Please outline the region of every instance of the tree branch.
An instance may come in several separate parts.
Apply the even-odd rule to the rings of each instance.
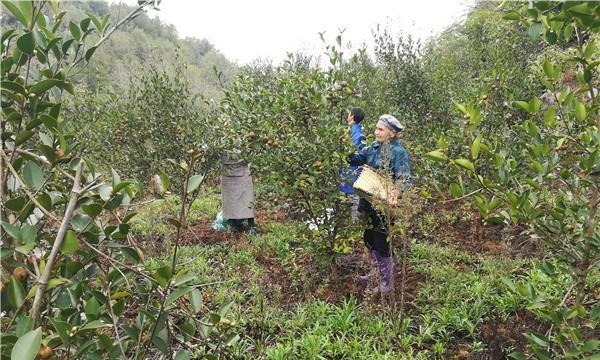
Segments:
[[[81,186],[81,179],[84,165],[84,161],[80,160],[76,168],[76,172],[74,184],[72,190],[70,199],[65,211],[59,230],[57,234],[50,254],[48,258],[46,266],[42,275],[38,282],[39,285],[35,295],[34,301],[32,306],[31,315],[33,323],[33,327],[36,327],[39,321],[40,310],[43,296],[45,290],[54,265],[59,255],[60,249],[64,240],[65,235],[76,205],[78,199],[80,195],[79,193]]]
[[[13,150],[17,153],[31,157],[38,161],[47,166],[52,167],[52,163],[45,158],[34,153],[26,150],[16,148],[18,149]],[[58,167],[55,167],[61,174],[68,178],[72,181],[74,181],[74,177],[67,172],[61,168],[57,166]]]

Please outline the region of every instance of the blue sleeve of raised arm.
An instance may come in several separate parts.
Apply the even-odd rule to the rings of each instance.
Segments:
[[[351,128],[351,132],[352,142],[355,147],[359,150],[360,150],[365,146],[365,142],[366,138],[363,134],[362,131],[362,126],[359,124],[353,124]]]

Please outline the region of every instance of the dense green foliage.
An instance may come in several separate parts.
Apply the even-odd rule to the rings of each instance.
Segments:
[[[219,145],[222,141],[218,125],[208,119],[207,109],[208,105],[196,96],[191,96],[190,84],[187,79],[168,75],[166,72],[151,65],[138,77],[133,80],[127,94],[118,94],[111,92],[100,94],[83,91],[80,96],[69,101],[65,117],[70,120],[69,128],[77,138],[85,139],[85,146],[80,146],[80,153],[97,163],[104,172],[114,167],[127,177],[134,177],[148,184],[151,177],[164,171],[172,175],[176,185],[181,183],[180,173],[174,171],[177,165],[172,163],[168,164],[166,159],[171,159],[177,164],[186,157],[186,151],[196,147],[201,148],[204,155],[202,163],[214,164],[218,155]],[[178,65],[179,72],[185,72],[184,66]],[[204,166],[204,171],[208,171],[208,167]]]
[[[506,138],[488,130],[489,123],[494,124],[493,114],[474,106],[455,105],[470,122],[462,129],[463,139],[451,139],[462,146],[467,145],[470,151],[459,158],[447,157],[445,148],[428,153],[434,160],[448,160],[452,165],[462,168],[471,179],[467,189],[477,188],[481,193],[474,196],[475,202],[484,219],[526,225],[530,233],[540,237],[548,247],[549,255],[558,261],[558,267],[548,261],[543,268],[547,275],[567,286],[562,302],[548,302],[535,286],[526,281],[512,288],[528,298],[538,315],[552,322],[556,330],[546,334],[528,333],[529,351],[541,359],[564,356],[575,357],[592,355],[600,346],[593,334],[585,333],[584,328],[596,326],[600,307],[589,300],[594,298],[588,286],[588,278],[600,263],[600,223],[597,208],[600,203],[598,175],[600,170],[600,118],[597,101],[597,77],[598,55],[595,36],[600,26],[598,15],[600,8],[597,3],[579,3],[551,4],[541,1],[532,8],[520,7],[506,14],[505,19],[522,21],[527,27],[529,37],[535,41],[541,36],[551,45],[560,43],[567,47],[563,58],[550,57],[555,53],[548,51],[541,65],[540,80],[546,88],[546,97],[537,95],[512,102],[514,117],[518,120],[503,129],[514,141],[507,143]],[[574,72],[577,82],[566,82],[565,78]],[[527,358],[524,353],[514,353],[514,358]],[[456,193],[460,194],[462,185],[455,184]],[[577,64],[573,69],[568,62]]]
[[[92,163],[78,156],[77,147],[85,143],[86,130],[74,137],[63,111],[67,94],[75,95],[74,74],[86,66],[108,37],[93,42],[93,34],[111,34],[118,26],[142,13],[144,8],[157,5],[154,1],[143,1],[116,25],[110,25],[107,17],[100,19],[92,14],[77,21],[68,20],[68,34],[59,31],[66,14],[56,2],[18,2],[2,1],[3,7],[17,20],[2,31],[2,106],[0,175],[2,264],[1,275],[1,359],[68,358],[144,358],[160,353],[187,358],[189,354],[173,343],[174,339],[185,342],[199,329],[206,344],[234,343],[238,338],[225,319],[230,307],[226,305],[216,312],[203,306],[195,276],[186,269],[176,269],[177,237],[174,243],[171,263],[156,267],[144,265],[144,254],[129,234],[131,218],[136,215],[130,205],[142,191],[137,181],[122,180],[115,170],[109,178],[96,171]],[[179,216],[169,219],[178,236],[185,224],[191,201],[198,194],[203,175],[195,173],[205,158],[197,149],[190,149],[177,167],[182,169]],[[164,97],[152,94],[153,87],[148,86],[135,93],[141,105],[154,95],[155,107],[159,109]],[[168,188],[169,177],[164,175],[155,181],[158,196]],[[172,92],[169,87],[160,94],[172,94],[165,105],[179,105],[173,101],[187,99]],[[161,85],[167,80],[155,71],[146,80]],[[187,306],[178,305],[185,297]]]
[[[282,66],[243,71],[227,90],[221,105],[223,122],[228,127],[229,149],[240,153],[240,157],[249,159],[263,183],[272,190],[272,198],[292,212],[296,212],[301,220],[309,220],[319,228],[317,238],[326,239],[330,244],[338,237],[345,226],[341,222],[347,215],[347,206],[343,206],[345,198],[338,190],[340,182],[340,171],[345,168],[349,143],[344,124],[353,96],[353,84],[343,78],[341,54],[339,50],[341,35],[338,39],[338,45],[328,48],[332,67],[324,72],[311,61],[296,61],[292,58]]]

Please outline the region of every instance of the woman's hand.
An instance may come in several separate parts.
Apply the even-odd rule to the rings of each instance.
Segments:
[[[392,189],[389,194],[388,199],[388,203],[392,206],[396,206],[398,203],[398,192],[396,189]]]

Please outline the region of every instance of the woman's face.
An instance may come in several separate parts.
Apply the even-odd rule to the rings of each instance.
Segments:
[[[395,134],[395,132],[384,125],[383,121],[378,121],[376,125],[376,128],[374,133],[376,141],[380,142],[381,143],[385,143],[394,138]]]

